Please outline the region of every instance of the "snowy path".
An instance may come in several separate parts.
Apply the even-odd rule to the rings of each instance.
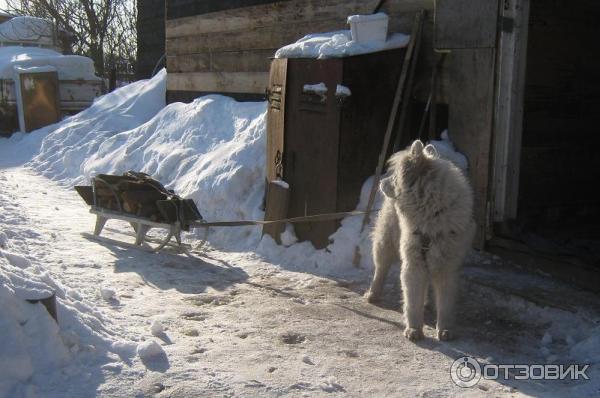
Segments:
[[[428,339],[416,345],[401,337],[402,324],[397,302],[398,289],[389,287],[383,308],[366,304],[361,296],[368,279],[339,281],[304,273],[296,273],[263,261],[254,253],[229,253],[212,250],[200,260],[168,253],[155,254],[103,244],[85,239],[80,233],[91,231],[94,219],[77,195],[26,169],[12,168],[0,170],[0,228],[9,238],[12,249],[48,271],[65,289],[71,300],[80,301],[80,310],[94,315],[99,320],[96,324],[105,341],[122,342],[120,355],[88,345],[73,353],[71,362],[63,368],[52,371],[46,384],[35,386],[40,397],[136,396],[211,397],[313,396],[390,397],[405,396],[505,396],[590,393],[590,385],[524,381],[498,382],[483,380],[475,388],[461,389],[450,381],[449,368],[454,360],[466,354],[497,363],[544,362],[545,354],[540,349],[540,340],[548,326],[547,319],[538,318],[538,307],[519,302],[523,317],[502,310],[492,289],[468,285],[460,315],[463,338],[455,342],[441,343],[433,339],[433,328],[426,328]],[[155,339],[167,353],[144,361],[131,352],[134,343]],[[133,239],[114,234],[123,224],[109,220],[106,235],[118,239]],[[107,300],[100,295],[102,287],[115,290],[115,298]],[[157,320],[153,334],[150,325]]]

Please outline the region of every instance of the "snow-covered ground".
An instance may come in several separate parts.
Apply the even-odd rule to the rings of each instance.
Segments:
[[[122,172],[130,168],[150,173],[181,194],[193,198],[205,217],[211,220],[260,219],[264,176],[265,103],[239,103],[222,96],[204,96],[189,104],[164,104],[165,72],[161,72],[153,80],[134,83],[98,100],[91,108],[58,124],[0,141],[0,397],[170,396],[174,397],[223,396],[508,396],[591,396],[600,394],[600,313],[597,296],[568,287],[541,275],[529,275],[513,265],[485,253],[473,253],[468,260],[459,315],[460,339],[448,343],[435,340],[430,316],[424,342],[414,344],[403,338],[397,278],[390,278],[382,306],[369,305],[361,298],[370,280],[371,266],[368,233],[360,234],[360,218],[346,218],[327,250],[316,251],[309,243],[297,243],[290,228],[285,235],[286,247],[277,246],[256,227],[213,229],[208,250],[191,258],[169,251],[157,254],[91,241],[80,234],[91,231],[94,218],[71,187],[98,172]],[[466,354],[487,364],[570,363],[591,364],[588,381],[482,381],[475,387],[463,390],[450,380],[451,362]],[[58,304],[58,327],[42,306],[24,300],[41,298],[54,290]],[[103,235],[121,240],[132,241],[129,225],[110,220]],[[436,144],[459,165],[462,161],[447,139]],[[360,246],[361,260],[358,268],[352,264],[355,245]],[[193,244],[198,237],[190,233],[185,240]]]

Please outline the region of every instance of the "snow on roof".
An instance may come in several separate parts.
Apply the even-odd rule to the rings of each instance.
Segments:
[[[401,33],[396,33],[389,36],[386,42],[382,44],[376,43],[363,44],[353,41],[350,30],[342,30],[333,32],[310,34],[305,36],[294,43],[285,46],[277,50],[275,54],[275,58],[316,58],[320,59],[327,58],[342,57],[363,54],[404,47],[408,44],[409,36]]]
[[[47,45],[51,46],[55,45],[54,35],[55,25],[50,21],[40,18],[28,16],[17,16],[0,24],[0,42],[4,41],[15,42],[30,42],[42,45]]]
[[[13,79],[15,67],[27,68],[43,66],[50,66],[58,69],[58,75],[60,80],[99,80],[100,78],[96,76],[93,61],[89,58],[76,55],[63,55],[56,51],[49,49],[34,47],[27,47],[10,46],[6,47],[0,47],[0,79]]]

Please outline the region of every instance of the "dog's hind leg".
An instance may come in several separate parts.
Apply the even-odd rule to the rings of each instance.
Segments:
[[[386,277],[389,271],[391,264],[399,260],[399,252],[397,248],[397,244],[391,244],[394,242],[389,242],[390,238],[388,237],[381,237],[373,242],[373,254],[375,269],[375,271],[373,279],[369,289],[366,293],[365,296],[368,302],[372,303],[377,301],[380,299]]]
[[[428,285],[428,272],[423,261],[418,260],[414,261],[405,257],[401,270],[401,276],[404,304],[404,313],[406,325],[404,333],[406,337],[412,341],[418,340],[423,337],[424,307],[424,303]]]
[[[438,272],[432,275],[432,282],[434,289],[437,314],[437,331],[438,339],[444,341],[449,340],[455,337],[453,329],[454,325],[455,311],[459,285],[459,277],[460,269],[449,269],[444,272]]]

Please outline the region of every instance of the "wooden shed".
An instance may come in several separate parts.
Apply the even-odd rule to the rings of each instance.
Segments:
[[[445,119],[438,127],[448,127],[452,141],[468,157],[470,178],[475,191],[478,229],[475,246],[480,248],[499,237],[517,239],[541,225],[558,231],[568,225],[585,232],[583,238],[597,243],[599,237],[600,203],[593,191],[600,168],[594,152],[597,145],[599,79],[596,73],[600,60],[595,41],[600,30],[596,20],[600,13],[600,3],[588,0],[573,0],[567,4],[556,0],[385,0],[381,9],[390,16],[390,31],[409,32],[414,13],[419,10],[427,11],[413,100],[416,104],[423,103],[429,91],[431,72],[442,53],[446,54],[439,70],[436,96],[438,103],[446,105]],[[276,49],[310,33],[345,29],[347,15],[372,13],[380,0],[211,0],[205,1],[171,0],[166,2],[166,27],[167,101],[188,101],[204,93],[222,93],[241,99],[263,99],[272,57]],[[597,257],[593,257],[594,269],[600,269]]]

